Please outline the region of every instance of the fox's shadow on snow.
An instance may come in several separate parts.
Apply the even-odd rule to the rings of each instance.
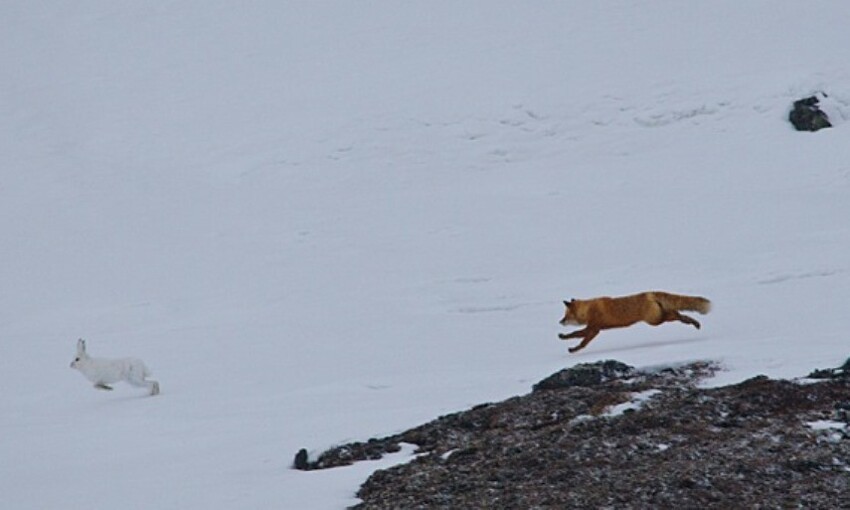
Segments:
[[[584,355],[596,355],[618,353],[648,348],[689,344],[703,342],[711,339],[708,337],[704,337],[695,337],[661,341],[653,341],[637,343],[632,343],[626,346],[595,350],[591,348],[586,349],[579,353],[572,354],[567,352],[564,356],[571,357],[581,357]]]

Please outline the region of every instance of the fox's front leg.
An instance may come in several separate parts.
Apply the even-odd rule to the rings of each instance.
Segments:
[[[578,346],[567,349],[570,353],[574,353],[584,348],[598,335],[600,330],[593,328],[587,327],[568,334],[559,334],[559,338],[563,339],[584,338]]]
[[[559,338],[563,340],[571,339],[576,338],[581,338],[585,336],[587,332],[588,328],[583,328],[585,329],[578,330],[568,334],[563,333],[559,333]]]

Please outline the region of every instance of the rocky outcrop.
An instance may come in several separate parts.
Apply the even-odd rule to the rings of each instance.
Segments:
[[[676,367],[640,371],[615,361],[581,365],[558,373],[538,383],[530,394],[444,416],[424,425],[390,437],[337,447],[310,461],[301,453],[301,469],[316,469],[337,466],[399,450],[401,442],[418,445],[417,456],[409,463],[373,473],[357,494],[364,501],[356,508],[506,508],[842,508],[850,491],[850,427],[847,422],[850,397],[850,359],[845,367],[815,372],[805,381],[772,380],[762,376],[728,387],[707,389],[698,387],[699,380],[712,374],[718,366],[702,362]]]

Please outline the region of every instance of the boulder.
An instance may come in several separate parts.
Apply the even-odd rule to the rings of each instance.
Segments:
[[[828,128],[832,126],[826,113],[820,109],[818,96],[811,96],[794,102],[793,107],[789,114],[789,120],[798,131],[809,131],[814,132],[824,128]]]

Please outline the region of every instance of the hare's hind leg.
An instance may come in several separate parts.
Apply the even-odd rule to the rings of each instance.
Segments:
[[[113,390],[113,388],[101,382],[99,382],[94,384],[94,388],[102,390],[106,390],[109,391]]]
[[[159,382],[152,380],[128,378],[127,382],[134,386],[147,388],[150,392],[150,395],[158,395],[160,392]]]
[[[146,388],[150,391],[150,395],[158,395],[160,392],[159,383],[156,381],[146,379],[147,370],[142,366],[133,366],[129,372],[126,380],[130,384],[137,387],[142,387]]]

